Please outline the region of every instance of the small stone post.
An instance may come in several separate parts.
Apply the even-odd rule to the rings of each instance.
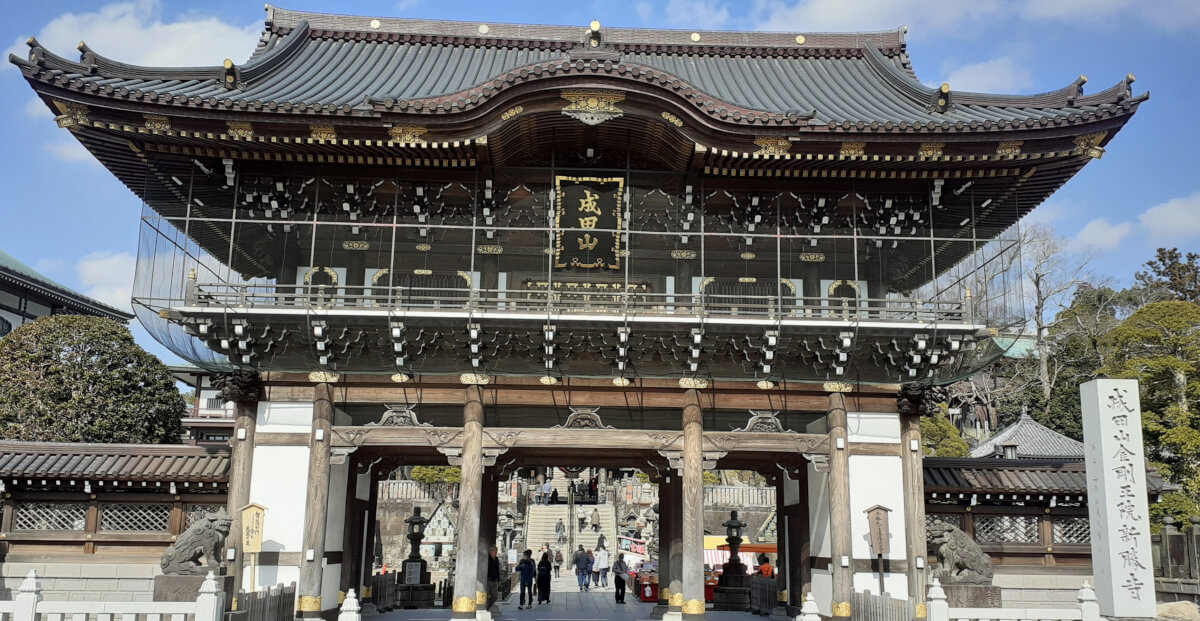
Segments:
[[[1100,621],[1101,618],[1096,595],[1089,582],[1085,580],[1078,593],[1077,598],[1081,612],[1081,616],[1082,621]]]
[[[220,621],[223,613],[223,595],[215,579],[213,572],[209,572],[199,590],[196,603],[195,621]]]
[[[928,621],[949,621],[949,606],[946,595],[940,584],[939,578],[934,577],[930,582],[928,590],[927,601],[927,605]]]
[[[800,621],[820,621],[819,610],[811,592],[806,595],[806,596],[802,605]]]
[[[14,600],[13,621],[35,621],[37,605],[42,599],[41,591],[42,587],[35,570],[30,570],[20,586],[18,594]]]
[[[360,612],[360,607],[355,589],[350,588],[347,592],[339,612],[338,621],[361,621],[362,616]]]

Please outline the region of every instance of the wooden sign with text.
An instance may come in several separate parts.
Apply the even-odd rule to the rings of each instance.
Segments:
[[[246,554],[256,554],[261,552],[265,511],[265,507],[252,503],[240,509],[242,552]]]
[[[890,553],[888,514],[891,510],[878,504],[864,511],[867,515],[869,527],[869,535],[871,550],[874,555],[885,555]]]
[[[622,203],[625,180],[621,177],[606,178],[557,176],[556,181],[556,195],[555,226],[557,230],[555,242],[554,267],[558,269],[602,269],[619,270],[621,257]]]

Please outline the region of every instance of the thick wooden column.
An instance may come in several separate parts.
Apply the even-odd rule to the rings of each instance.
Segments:
[[[672,471],[658,481],[658,577],[659,581],[658,600],[651,614],[651,618],[662,618],[668,611],[671,592],[671,580],[674,573],[671,564],[671,550],[673,540],[677,539],[678,521],[672,517],[678,515],[678,511],[674,511],[675,503],[672,499],[673,486],[679,477]]]
[[[312,429],[310,435],[310,450],[308,476],[308,494],[306,502],[297,610],[300,618],[319,618],[322,610],[321,594],[329,486],[331,429],[334,410],[332,388],[329,383],[323,382],[314,386],[314,405]]]
[[[241,534],[240,509],[249,504],[253,458],[254,439],[256,426],[257,398],[253,401],[241,401],[236,403],[234,430],[230,442],[231,446],[229,486],[226,509],[232,520],[229,534],[226,540],[226,548],[234,553],[229,565],[234,577],[235,589],[254,592],[256,585],[243,585],[243,567],[244,561],[241,543]],[[233,609],[237,611],[239,603],[235,601]]]
[[[355,589],[361,602],[364,596],[360,588],[359,575],[361,564],[362,530],[364,519],[363,512],[368,501],[359,499],[357,495],[360,461],[348,457],[346,488],[346,501],[343,530],[343,553],[341,567],[339,589],[344,594],[351,588]]]
[[[487,470],[482,478],[482,493],[479,505],[480,509],[478,556],[478,566],[477,591],[487,594],[487,563],[490,549],[495,543],[495,537],[498,515],[497,476],[494,468]],[[532,545],[527,546],[534,550]]]
[[[682,575],[683,566],[682,499],[682,478],[678,473],[673,471],[670,477],[670,482],[668,486],[668,498],[669,514],[671,525],[671,536],[668,542],[668,555],[670,572],[667,578],[669,587],[669,596],[667,600],[667,614],[665,618],[669,620],[681,618],[684,601],[684,593]]]
[[[832,591],[832,615],[834,619],[848,619],[851,615],[850,599],[853,577],[852,554],[852,540],[849,491],[849,461],[847,433],[847,418],[844,395],[834,392],[829,396],[828,421],[830,444],[830,467],[828,479],[829,485]]]
[[[923,450],[920,433],[920,416],[901,414],[901,444],[906,551],[909,600],[915,603],[915,616],[920,619],[927,617],[926,596],[926,542],[923,476]]]
[[[452,619],[476,619],[477,603],[486,603],[486,591],[478,591],[478,551],[480,536],[479,522],[483,472],[482,449],[483,398],[481,386],[469,385],[465,390],[462,461],[459,497],[459,522],[457,526],[457,539],[453,610]]]
[[[777,556],[776,569],[777,584],[780,591],[779,597],[780,605],[786,606],[789,602],[791,591],[799,586],[794,584],[790,568],[795,563],[789,543],[791,538],[789,530],[791,519],[788,513],[785,499],[786,493],[785,488],[788,484],[788,478],[785,473],[781,472],[775,475],[776,505]]]
[[[789,605],[797,607],[802,606],[804,599],[811,590],[811,534],[809,504],[809,474],[807,465],[799,470],[798,481],[799,504],[790,508],[789,521],[789,550],[791,557],[789,568],[792,578],[789,596]]]
[[[692,389],[685,392],[683,419],[682,537],[683,541],[682,575],[683,589],[683,619],[688,620],[702,620],[705,612],[703,553],[703,450],[702,421],[699,391]]]

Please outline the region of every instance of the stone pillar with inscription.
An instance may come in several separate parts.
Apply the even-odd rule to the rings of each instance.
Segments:
[[[246,585],[242,582],[244,558],[240,542],[241,532],[241,509],[249,504],[257,408],[262,393],[262,381],[257,371],[236,371],[212,376],[212,386],[220,391],[220,397],[226,403],[233,403],[235,408],[234,431],[230,441],[231,446],[229,488],[226,510],[233,520],[225,547],[233,553],[229,566],[234,577],[235,592],[239,590],[253,591],[256,585]],[[234,610],[239,602],[234,601]]]
[[[1096,592],[1101,615],[1106,617],[1149,618],[1156,615],[1155,591],[1146,487],[1145,454],[1143,443],[1138,383],[1134,380],[1097,379],[1080,386],[1088,489],[1088,500],[1092,547],[1092,561]]]
[[[683,419],[683,473],[681,490],[682,500],[682,537],[683,547],[682,570],[683,597],[682,616],[685,621],[695,621],[705,618],[705,589],[703,559],[704,516],[703,497],[703,455],[702,414],[699,390],[690,389],[685,392]]]
[[[308,494],[304,519],[303,546],[299,579],[297,609],[299,618],[319,618],[323,609],[322,586],[329,487],[331,429],[334,410],[332,385],[326,382],[319,382],[314,388],[314,399],[308,475]]]
[[[483,397],[480,385],[468,385],[465,389],[465,394],[461,476],[459,498],[460,507],[457,528],[457,539],[452,619],[476,619],[479,604],[486,605],[486,592],[477,590],[480,503],[481,499],[483,472],[482,449]]]

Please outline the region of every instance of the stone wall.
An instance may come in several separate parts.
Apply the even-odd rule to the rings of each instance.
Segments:
[[[15,597],[21,583],[30,570],[34,570],[41,579],[44,599],[55,601],[124,601],[145,602],[152,601],[154,576],[162,574],[158,563],[41,563],[1,562],[0,575],[3,581],[0,587],[0,600],[10,600]]]
[[[1080,574],[1077,569],[1075,574],[1061,573],[1075,569],[1064,568],[1053,573],[1022,574],[1018,573],[995,573],[993,584],[1002,588],[1003,605],[1007,608],[1073,608],[1078,606],[1077,599],[1078,591],[1085,579],[1094,586],[1094,580],[1090,574]]]

